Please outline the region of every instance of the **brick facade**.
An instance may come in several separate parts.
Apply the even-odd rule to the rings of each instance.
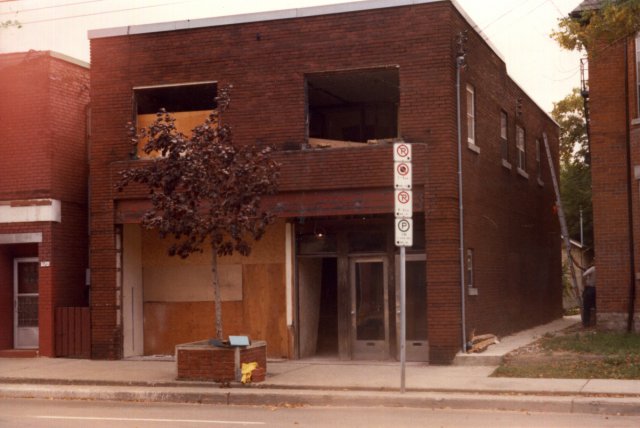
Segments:
[[[400,79],[398,129],[404,141],[414,143],[414,188],[421,211],[414,215],[424,217],[427,266],[427,303],[430,362],[447,364],[461,347],[461,315],[456,127],[456,35],[461,31],[469,31],[467,67],[462,73],[462,118],[466,117],[464,92],[467,82],[476,88],[476,143],[481,153],[469,150],[463,134],[464,195],[466,248],[474,248],[478,296],[466,296],[467,332],[505,334],[561,316],[561,279],[559,230],[553,211],[554,196],[546,155],[542,157],[542,183],[536,177],[535,142],[546,132],[557,167],[558,133],[556,126],[507,75],[505,64],[450,1],[437,1],[424,4],[284,19],[130,35],[94,36],[91,41],[92,69],[91,229],[93,352],[94,358],[120,358],[122,351],[116,259],[116,223],[134,219],[144,205],[144,193],[133,187],[120,194],[113,190],[118,171],[134,162],[123,125],[131,120],[133,87],[209,81],[233,85],[232,106],[224,118],[234,126],[235,141],[242,144],[269,143],[282,148],[275,156],[283,163],[279,195],[271,201],[285,218],[393,213],[391,145],[323,150],[283,150],[288,147],[303,147],[307,144],[305,74],[397,65]],[[517,172],[515,158],[515,124],[526,129],[526,178]],[[500,111],[509,115],[510,170],[503,166],[500,153]]]
[[[640,231],[638,192],[638,177],[634,171],[640,163],[640,124],[637,97],[635,42],[633,36],[615,43],[597,46],[589,52],[589,79],[590,131],[595,253],[597,273],[597,328],[609,330],[626,330],[628,326],[632,291],[637,285],[637,274],[640,261],[638,247]],[[640,327],[640,296],[635,293],[633,330],[638,331]],[[633,271],[631,254],[635,254]]]
[[[13,259],[19,257],[37,257],[40,262],[49,262],[48,266],[39,267],[39,355],[54,356],[54,315],[56,306],[86,306],[85,270],[88,264],[87,191],[88,164],[86,115],[89,102],[89,73],[87,65],[55,53],[30,51],[26,53],[0,55],[0,140],[2,144],[2,155],[0,159],[0,206],[5,209],[0,217],[0,304],[4,321],[0,333],[0,349],[13,349]],[[52,200],[60,203],[60,221],[32,221],[13,217],[12,212],[22,207],[33,209],[39,205],[47,206]],[[31,241],[20,243],[24,233],[41,236],[40,242]]]

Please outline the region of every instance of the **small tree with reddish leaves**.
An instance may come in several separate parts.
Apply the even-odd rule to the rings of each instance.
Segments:
[[[274,217],[272,213],[261,209],[260,205],[262,196],[276,193],[280,165],[271,158],[272,148],[253,145],[233,145],[231,128],[223,122],[223,114],[228,109],[230,100],[229,87],[220,90],[216,109],[211,112],[205,122],[192,130],[191,136],[186,136],[175,127],[175,117],[161,109],[152,125],[138,131],[130,124],[131,143],[136,146],[143,141],[146,154],[159,153],[158,157],[123,171],[117,189],[121,190],[130,183],[139,183],[148,188],[152,206],[143,216],[141,223],[144,228],[158,230],[161,238],[173,237],[176,242],[169,247],[169,255],[185,258],[195,252],[202,252],[207,245],[211,248],[215,313],[216,338],[223,339],[222,307],[218,274],[218,257],[232,254],[236,251],[245,256],[250,254],[252,242],[259,240]]]

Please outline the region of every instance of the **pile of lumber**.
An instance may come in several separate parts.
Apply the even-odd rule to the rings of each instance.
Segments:
[[[491,345],[499,343],[497,336],[492,334],[483,334],[485,335],[472,336],[471,340],[467,344],[467,353],[480,353],[485,351]]]

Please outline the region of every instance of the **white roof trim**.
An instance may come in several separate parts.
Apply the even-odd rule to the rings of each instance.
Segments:
[[[215,17],[170,22],[139,25],[92,30],[88,31],[88,38],[90,39],[159,32],[219,26],[246,23],[298,18],[376,9],[396,7],[439,2],[448,0],[367,0],[353,2],[293,9]]]

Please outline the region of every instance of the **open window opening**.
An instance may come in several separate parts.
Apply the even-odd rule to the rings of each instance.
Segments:
[[[200,82],[194,83],[134,88],[134,98],[136,127],[140,129],[151,125],[156,118],[158,111],[164,109],[175,117],[175,124],[179,132],[189,135],[191,130],[205,121],[211,111],[216,108],[217,86],[216,82]],[[158,153],[145,154],[143,150],[144,142],[140,141],[136,154],[138,158],[150,158],[159,157]]]
[[[396,66],[387,68],[363,69],[337,72],[317,73],[307,75],[309,130],[309,144],[314,147],[340,147],[359,146],[363,143],[394,139],[399,136],[398,123],[398,109],[400,97],[399,78],[399,70]]]

